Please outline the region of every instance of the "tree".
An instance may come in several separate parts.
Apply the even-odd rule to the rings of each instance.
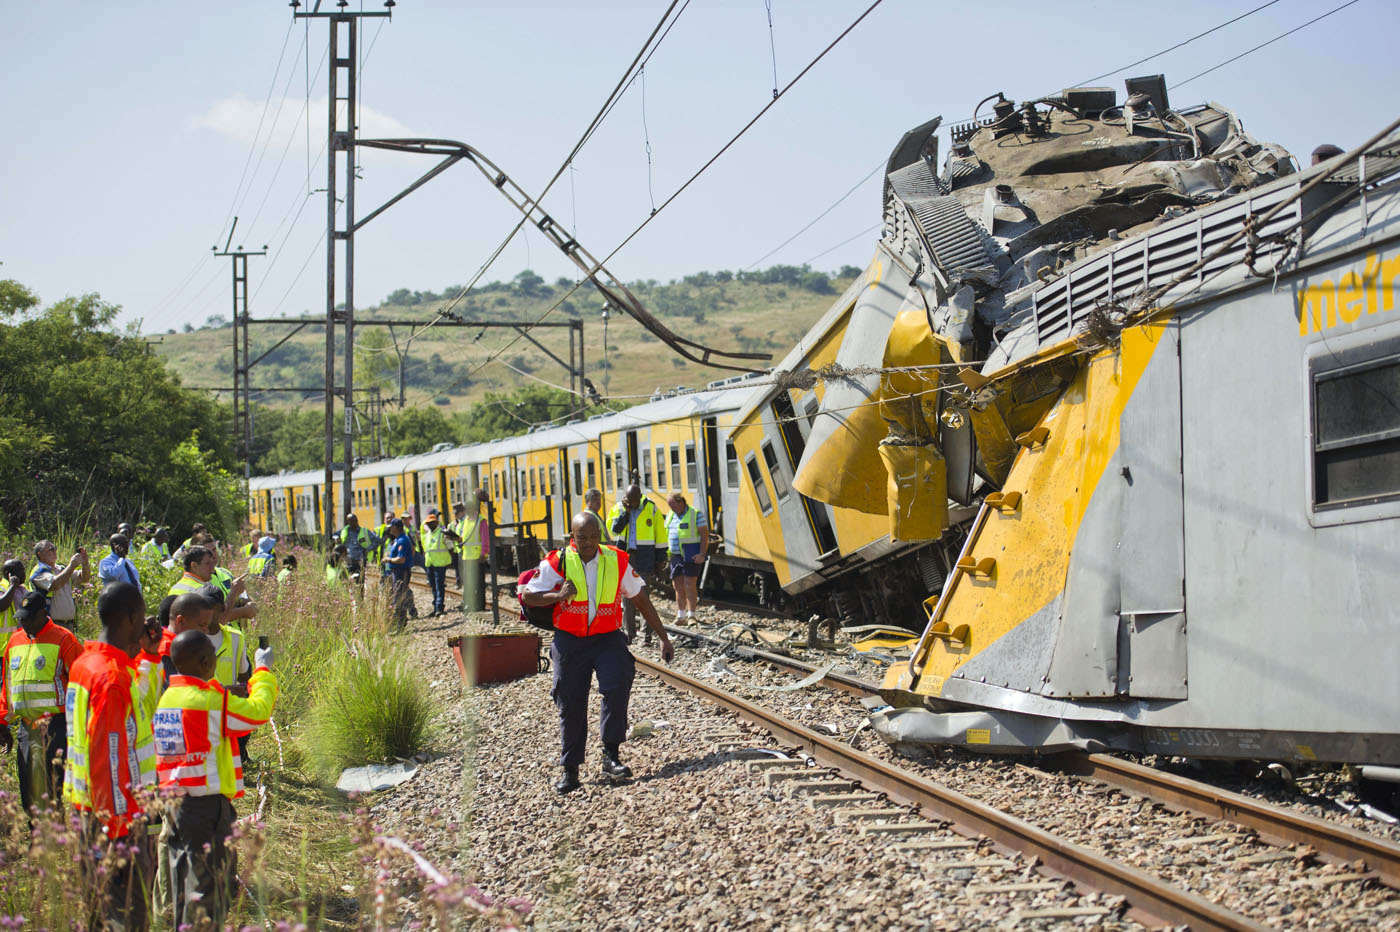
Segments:
[[[438,409],[421,408],[407,408],[387,416],[389,424],[388,433],[390,444],[390,456],[429,451],[434,445],[444,442],[456,442],[456,433],[452,426]]]
[[[119,520],[149,519],[181,527],[200,520],[221,536],[237,531],[242,495],[231,498],[227,480],[233,467],[230,413],[203,394],[182,389],[171,371],[136,334],[119,332],[113,325],[119,308],[93,294],[67,298],[41,311],[31,291],[7,282],[0,291],[0,363],[0,512],[7,526],[52,531],[59,527],[109,527]]]
[[[521,295],[527,297],[538,297],[548,293],[548,287],[543,278],[532,270],[526,268],[516,275],[513,280],[515,290]]]
[[[382,327],[367,327],[356,331],[355,343],[355,380],[358,386],[367,388],[378,387],[386,395],[396,394],[399,371],[399,359],[391,340]]]

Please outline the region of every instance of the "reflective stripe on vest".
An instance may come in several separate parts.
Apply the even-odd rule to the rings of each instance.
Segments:
[[[244,635],[237,628],[226,626],[222,628],[223,638],[216,652],[216,666],[215,679],[226,687],[235,685],[238,681],[237,677],[244,657]]]
[[[374,529],[374,533],[378,543],[370,553],[373,559],[377,562],[382,559],[385,545],[387,541],[386,537],[388,524],[381,524]]]
[[[681,544],[692,543],[698,543],[700,539],[698,527],[698,513],[694,506],[688,506],[685,512],[681,515],[670,514],[666,520],[668,532],[674,529],[678,531],[678,539]]]
[[[459,550],[465,560],[472,561],[480,560],[481,550],[479,527],[480,517],[467,515],[458,521],[455,531],[462,540]]]
[[[560,551],[551,552],[547,558],[552,568],[571,583],[575,590],[575,598],[569,602],[559,603],[554,607],[553,618],[556,629],[580,637],[603,634],[618,630],[622,623],[622,608],[619,596],[621,578],[628,568],[628,556],[611,546],[603,545],[599,548],[596,586],[596,609],[593,619],[589,619],[589,603],[587,579],[582,560],[573,545],[562,551],[562,571],[560,565]]]
[[[421,539],[425,565],[435,567],[451,565],[453,561],[451,555],[451,548],[442,528],[438,527],[434,529],[425,524],[421,531]]]
[[[90,697],[87,689],[78,683],[70,682],[65,699],[67,738],[63,794],[64,802],[70,806],[92,810],[88,724]],[[132,700],[125,727],[128,739],[128,769],[140,785],[154,785],[156,781],[157,761],[151,720],[144,714],[137,714],[142,708],[141,689],[133,676],[130,691]],[[118,792],[114,797],[118,811],[114,815],[127,816],[125,798]],[[116,760],[110,762],[115,777]]]
[[[269,569],[275,562],[275,554],[269,553],[261,553],[249,559],[248,568],[250,573],[259,576],[264,576],[268,574]]]
[[[64,711],[65,687],[59,644],[31,641],[11,651],[6,673],[9,707],[25,721],[32,722],[45,715]]]
[[[210,584],[195,577],[187,571],[180,580],[173,584],[166,595],[178,595],[190,592],[194,592]]]

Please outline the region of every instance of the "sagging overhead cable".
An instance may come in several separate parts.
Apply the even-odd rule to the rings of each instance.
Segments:
[[[494,187],[573,262],[613,308],[630,316],[682,357],[706,366],[744,372],[761,372],[767,370],[737,363],[743,361],[763,362],[773,358],[770,353],[743,353],[720,350],[683,337],[672,331],[651,314],[634,294],[571,236],[557,226],[555,220],[532,198],[493,162],[471,146],[453,139],[399,139],[357,140],[357,145],[396,151],[443,156],[445,160],[420,179],[420,183],[460,160],[470,161]],[[375,215],[376,210],[358,222],[362,225]],[[402,193],[413,190],[416,184]]]

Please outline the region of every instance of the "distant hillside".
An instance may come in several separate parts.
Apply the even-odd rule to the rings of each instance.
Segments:
[[[832,276],[806,267],[777,266],[753,273],[701,272],[664,284],[649,280],[628,284],[652,313],[679,334],[720,349],[770,352],[779,360],[860,271],[850,265]],[[729,374],[682,360],[630,318],[614,314],[608,323],[605,353],[602,298],[587,284],[562,303],[549,320],[583,319],[586,374],[603,394],[615,397],[645,395],[660,386],[697,386]],[[403,361],[404,396],[408,405],[436,402],[447,414],[480,399],[487,391],[508,392],[535,381],[497,363],[472,371],[516,335],[513,330],[435,326],[413,337]],[[465,320],[534,321],[575,284],[566,278],[550,284],[528,269],[508,281],[480,285],[453,310]],[[188,385],[232,385],[231,333],[226,320],[213,316],[204,328],[166,335],[157,348]],[[316,386],[324,381],[324,333],[308,329],[288,340],[253,369],[253,386]],[[399,357],[387,326],[368,326],[357,330],[356,386],[378,385],[387,399],[398,394]],[[431,320],[461,288],[449,287],[438,293],[399,289],[374,308],[357,308],[357,322],[379,319]],[[568,372],[527,340],[519,339],[499,356],[501,361],[549,382],[568,385]],[[251,330],[254,359],[286,334],[280,326],[255,325]],[[568,359],[568,330],[538,329],[530,334],[561,357]],[[269,404],[298,404],[301,396],[263,397]],[[393,328],[401,352],[409,335],[404,327]]]

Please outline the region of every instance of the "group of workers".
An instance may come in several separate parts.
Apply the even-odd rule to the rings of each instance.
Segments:
[[[247,736],[270,718],[278,694],[271,647],[264,641],[251,654],[241,629],[227,622],[255,617],[258,605],[245,597],[247,579],[218,566],[217,546],[200,528],[173,555],[168,552],[168,530],[152,531],[147,552],[162,563],[179,558],[183,571],[153,615],[148,615],[138,569],[128,556],[133,535],[128,524],[109,537],[109,551],[99,561],[98,636],[84,644],[75,634],[75,590],[88,582],[89,558],[83,547],[61,565],[52,540],[35,545],[36,567],[26,578],[21,560],[6,561],[0,604],[0,627],[11,628],[0,656],[0,751],[16,751],[21,801],[26,810],[62,804],[77,813],[81,828],[80,860],[89,928],[146,929],[152,913],[169,913],[175,929],[207,923],[221,929],[236,890],[232,800],[242,796]]]
[[[236,888],[232,800],[242,796],[247,736],[269,720],[278,697],[272,650],[264,638],[250,660],[245,634],[231,622],[256,617],[258,604],[247,597],[248,580],[218,565],[218,546],[200,525],[172,554],[168,529],[123,526],[108,538],[108,551],[99,559],[98,637],[82,644],[73,631],[77,615],[75,593],[92,575],[85,547],[63,563],[52,540],[38,541],[32,573],[16,558],[0,566],[0,628],[7,639],[0,657],[0,751],[15,749],[23,807],[62,803],[79,813],[83,834],[83,868],[90,888],[91,928],[145,929],[152,911],[170,910],[176,928],[205,921],[221,928]],[[552,609],[553,698],[559,715],[562,749],[557,792],[577,790],[585,751],[589,694],[596,675],[601,697],[602,775],[615,783],[632,775],[620,758],[635,667],[630,648],[640,611],[666,662],[674,656],[671,641],[646,591],[643,575],[656,571],[664,547],[677,595],[677,622],[692,619],[709,544],[705,514],[674,493],[666,517],[633,484],[603,520],[600,493],[590,489],[583,510],[573,516],[568,546],[548,553],[520,595],[522,604]],[[383,565],[399,629],[413,603],[407,586],[414,564],[424,566],[433,594],[432,616],[445,614],[446,569],[455,566],[458,585],[484,587],[488,524],[459,503],[450,523],[430,508],[415,536],[409,518],[386,513],[379,528],[362,528],[352,513],[334,537],[326,581],[360,577],[373,562]],[[183,570],[154,615],[147,617],[139,570],[128,554],[139,532],[146,537],[142,554]],[[246,549],[250,577],[272,576],[277,537],[260,535]],[[296,557],[286,555],[278,579],[285,580],[296,568]]]
[[[423,567],[433,597],[429,618],[446,614],[446,585],[448,568],[454,569],[457,585],[462,594],[462,608],[469,608],[468,588],[474,585],[477,593],[483,592],[490,545],[488,526],[480,511],[486,499],[484,490],[477,490],[474,509],[461,502],[454,504],[452,521],[444,521],[438,509],[429,507],[415,535],[410,512],[396,517],[393,512],[385,512],[382,523],[372,530],[361,526],[355,513],[347,513],[345,525],[332,536],[332,561],[342,574],[363,584],[365,568],[378,563],[386,580],[396,629],[403,629],[409,616],[419,617],[408,587],[414,565]]]

